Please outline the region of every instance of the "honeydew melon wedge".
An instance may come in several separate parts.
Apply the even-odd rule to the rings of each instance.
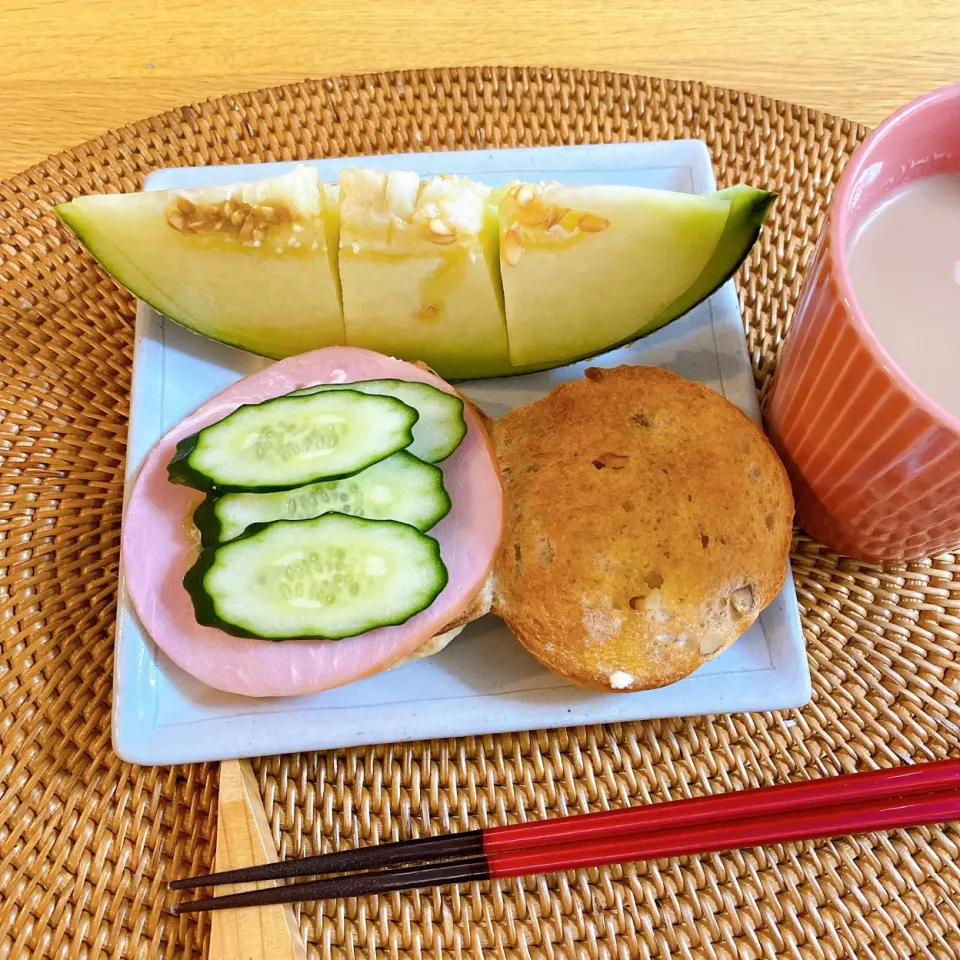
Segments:
[[[176,322],[206,336],[268,357],[281,358],[322,346],[345,343],[335,260],[338,226],[336,189],[320,182],[315,168],[303,164],[285,175],[252,182],[185,190],[150,191],[134,194],[85,196],[57,207],[56,212],[111,275],[141,299]]]
[[[593,356],[652,333],[701,302],[735,272],[754,243],[775,195],[743,185],[708,195],[695,196],[634,188],[516,184],[494,191],[467,179],[440,176],[423,182],[416,174],[345,169],[339,185],[321,183],[313,167],[301,166],[283,176],[227,186],[79,198],[56,211],[115,278],[156,309],[197,332],[275,359],[343,342],[427,363],[447,379],[487,378],[541,370]]]
[[[347,344],[424,362],[449,379],[467,379],[485,375],[486,369],[509,367],[509,351],[499,283],[495,213],[487,187],[467,179],[442,176],[423,181],[415,173],[354,169],[340,173],[340,241],[339,264]]]
[[[651,321],[693,287],[716,250],[731,211],[731,200],[715,194],[692,195],[620,186],[571,186],[514,184],[499,201],[500,259],[511,364],[517,366],[565,363],[637,336]]]

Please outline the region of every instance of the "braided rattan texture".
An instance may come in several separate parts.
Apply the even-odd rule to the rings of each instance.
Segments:
[[[52,158],[0,185],[0,898],[0,958],[200,958],[209,939],[206,919],[170,917],[165,880],[212,864],[217,767],[142,769],[119,762],[109,744],[112,641],[134,306],[55,221],[51,205],[87,191],[134,191],[155,167],[426,150],[699,137],[708,141],[721,184],[744,181],[780,191],[774,219],[738,279],[758,388],[769,380],[827,198],[864,128],[801,108],[692,83],[561,70],[488,68],[392,74],[311,82],[222,99],[145,120]],[[792,555],[813,675],[814,701],[801,711],[589,727],[263,759],[255,765],[281,856],[298,856],[355,844],[942,757],[959,752],[960,566],[952,556],[889,570],[841,559],[800,535]],[[458,888],[306,906],[299,915],[312,958],[567,957],[960,957],[960,831],[952,825]]]

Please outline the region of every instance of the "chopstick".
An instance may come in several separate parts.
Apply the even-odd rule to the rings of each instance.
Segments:
[[[574,840],[598,839],[709,822],[719,818],[727,820],[785,812],[819,804],[834,806],[876,798],[928,793],[960,782],[960,758],[748,789],[741,791],[577,815],[389,843],[171,881],[170,888],[181,889],[359,871],[409,864],[478,856]]]
[[[636,807],[389,844],[176,881],[170,887],[180,888],[359,870],[379,870],[287,886],[189,902],[174,907],[176,913],[358,895],[644,859],[711,852],[743,846],[818,838],[856,832],[912,826],[960,817],[960,760],[949,760]],[[426,863],[385,872],[381,869],[419,861]]]
[[[461,861],[405,867],[397,870],[345,875],[316,881],[192,901],[175,906],[172,911],[177,914],[209,910],[309,901],[409,890],[451,883],[506,878],[611,864],[717,852],[736,848],[819,839],[834,836],[923,825],[960,818],[960,786],[933,793],[893,798],[882,798],[838,806],[820,806],[794,811],[786,819],[779,813],[714,824],[694,824],[678,828],[578,841],[469,857]]]

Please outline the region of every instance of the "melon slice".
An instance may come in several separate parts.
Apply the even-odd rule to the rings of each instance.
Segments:
[[[721,236],[714,253],[693,285],[638,332],[638,337],[649,335],[686,313],[721,287],[738,269],[757,240],[763,224],[777,195],[742,183],[720,191],[714,195],[730,201],[730,211]]]
[[[696,196],[626,187],[515,184],[493,191],[468,179],[443,176],[424,181],[415,173],[352,169],[341,172],[342,188],[319,181],[315,168],[303,164],[284,176],[220,187],[79,198],[56,211],[118,281],[161,312],[197,332],[269,357],[280,358],[323,346],[349,344],[425,362],[449,379],[475,379],[529,372],[576,361],[648,335],[692,308],[732,275],[755,242],[774,195],[742,184],[714,194]]]
[[[465,379],[482,375],[488,368],[509,367],[509,353],[499,285],[495,212],[487,188],[470,180],[445,176],[423,181],[414,173],[351,168],[340,173],[340,265],[346,344],[375,350],[408,360],[421,360],[448,378]]]
[[[694,285],[715,252],[731,209],[731,200],[717,195],[691,195],[632,187],[515,184],[505,192],[498,203],[501,269],[511,364],[518,366],[567,362],[641,335],[640,330]]]
[[[111,275],[141,299],[176,322],[206,336],[268,357],[281,358],[323,346],[345,343],[335,258],[337,242],[336,190],[320,182],[315,168],[302,164],[286,175],[244,183],[184,190],[150,191],[136,194],[84,196],[55,208],[57,213]]]

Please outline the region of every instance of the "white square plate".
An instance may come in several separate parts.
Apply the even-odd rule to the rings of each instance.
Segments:
[[[191,762],[377,743],[672,716],[799,707],[810,698],[810,683],[792,578],[754,626],[727,651],[683,681],[659,690],[629,694],[601,694],[577,688],[552,675],[530,657],[501,622],[490,615],[473,624],[441,654],[332,691],[287,699],[256,700],[220,693],[196,681],[171,663],[143,632],[126,598],[121,577],[115,663],[112,742],[121,758],[145,764]],[[493,187],[515,179],[554,179],[570,184],[617,183],[701,193],[716,188],[708,152],[700,140],[638,144],[423,154],[315,161],[322,177],[334,180],[340,167],[360,165],[431,173],[469,174]],[[194,335],[141,304],[137,316],[127,484],[154,443],[195,407],[236,380],[265,366],[268,361]],[[710,385],[758,421],[759,411],[733,282],[729,284],[681,320],[638,343],[590,362],[594,365],[655,364]],[[585,363],[544,373],[468,384],[466,392],[494,417],[546,394],[555,384],[581,376]],[[292,164],[166,169],[150,175],[146,188],[190,187],[273,175],[291,168]]]

